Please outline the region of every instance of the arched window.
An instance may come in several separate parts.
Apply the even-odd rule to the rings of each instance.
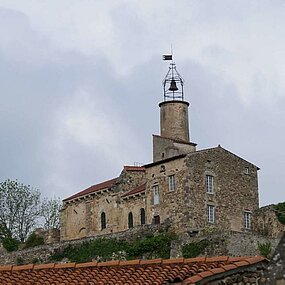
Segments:
[[[133,226],[133,215],[131,211],[128,215],[128,228],[132,228]]]
[[[101,230],[105,229],[106,227],[106,216],[105,212],[102,212],[101,215]]]
[[[145,223],[145,211],[143,207],[142,209],[141,207],[140,212],[141,225],[144,225]]]

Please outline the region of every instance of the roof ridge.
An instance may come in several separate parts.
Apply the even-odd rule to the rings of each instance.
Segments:
[[[100,267],[122,266],[135,265],[146,265],[159,264],[163,265],[172,264],[178,264],[185,263],[183,264],[200,263],[213,263],[217,262],[223,264],[224,261],[227,264],[220,266],[227,269],[234,267],[235,268],[248,265],[254,264],[263,261],[269,261],[265,257],[259,256],[252,256],[236,257],[222,256],[210,257],[202,256],[204,257],[188,258],[176,258],[164,259],[160,258],[154,259],[146,259],[122,260],[115,260],[100,262],[95,261],[83,263],[58,263],[38,264],[16,265],[0,265],[0,271],[11,271],[28,270],[51,269],[73,268]]]

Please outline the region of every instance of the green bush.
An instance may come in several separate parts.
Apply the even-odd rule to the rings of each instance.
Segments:
[[[267,258],[268,258],[272,250],[272,246],[270,242],[265,242],[267,243],[258,243],[258,248],[261,255]]]
[[[2,239],[2,243],[5,249],[9,252],[15,251],[18,250],[20,242],[17,240],[11,237],[7,237]]]
[[[44,238],[40,236],[35,233],[32,233],[28,238],[25,243],[24,248],[24,249],[33,247],[37,246],[45,244],[44,243]]]
[[[275,209],[278,220],[283,224],[285,224],[285,202],[281,202],[283,203],[280,203],[274,206],[274,210]]]
[[[191,258],[199,256],[200,254],[204,254],[205,252],[206,247],[209,246],[210,242],[207,240],[200,240],[202,241],[189,243],[182,247],[182,254],[184,258]]]
[[[17,257],[16,261],[16,265],[24,265],[25,262],[23,258],[21,257]]]
[[[156,236],[151,235],[151,236],[131,242],[113,239],[101,238],[90,242],[86,242],[80,245],[71,245],[62,250],[63,249],[58,250],[51,258],[51,260],[59,261],[66,258],[72,262],[87,262],[96,259],[100,261],[122,258],[126,259],[143,258],[154,258],[158,257],[165,258],[169,258],[171,241],[177,238],[171,234],[160,234]]]

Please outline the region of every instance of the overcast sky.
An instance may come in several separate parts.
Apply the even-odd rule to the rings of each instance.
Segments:
[[[161,54],[169,52],[172,43],[178,70],[185,80],[186,100],[190,102],[190,129],[191,141],[196,142],[199,149],[217,146],[218,144],[260,167],[259,176],[260,204],[264,205],[285,200],[285,151],[285,2],[280,0],[222,1],[184,0],[179,1],[159,0],[153,1],[117,0],[109,1],[85,0],[0,0],[0,114],[1,148],[0,181],[7,179],[16,179],[41,190],[44,196],[57,196],[64,198],[89,186],[120,175],[123,165],[131,165],[135,162],[150,163],[152,158],[152,134],[159,134],[159,102],[163,100],[162,81],[168,69],[168,63],[161,60]]]

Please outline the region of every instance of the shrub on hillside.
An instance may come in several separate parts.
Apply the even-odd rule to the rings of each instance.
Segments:
[[[2,239],[2,243],[5,249],[9,252],[15,251],[18,250],[20,242],[17,240],[11,237],[7,237]]]
[[[208,245],[209,247],[210,242],[207,240],[200,240],[202,241],[189,243],[182,247],[182,254],[184,258],[191,258],[196,257],[200,255],[205,253],[205,250]]]
[[[131,242],[113,239],[103,238],[99,238],[90,242],[86,242],[79,245],[70,245],[64,249],[58,250],[51,258],[51,260],[59,261],[66,258],[72,262],[87,262],[95,259],[101,261],[116,259],[125,260],[123,259],[146,258],[154,258],[158,257],[163,258],[169,258],[171,241],[177,238],[172,234],[160,234],[156,236],[151,235],[147,237]]]
[[[258,243],[258,248],[261,255],[267,258],[268,258],[272,250],[272,246],[270,242],[265,242],[267,243]]]
[[[44,243],[44,238],[38,235],[35,232],[31,234],[26,241],[24,245],[24,249],[29,248],[41,245],[45,244]]]

